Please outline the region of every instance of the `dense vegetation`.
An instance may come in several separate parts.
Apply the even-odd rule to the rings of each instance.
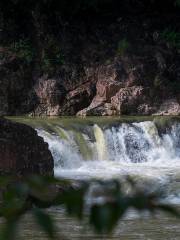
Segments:
[[[57,43],[62,37],[61,32],[67,25],[71,25],[74,21],[85,21],[88,26],[98,19],[105,22],[109,19],[114,19],[124,17],[143,15],[143,16],[154,15],[162,15],[163,18],[170,14],[177,14],[180,9],[180,4],[179,0],[169,0],[165,1],[161,0],[120,0],[122,1],[114,0],[76,0],[63,1],[53,0],[41,0],[37,1],[33,0],[28,1],[22,0],[12,0],[6,1],[2,0],[0,4],[0,44],[5,46],[28,64],[33,63],[34,67],[41,66],[41,71],[46,71],[64,63],[63,49],[61,49]],[[180,37],[175,25],[174,24],[174,29],[167,29],[162,33],[162,37],[173,45],[179,48],[180,44]],[[128,44],[124,38],[119,45],[119,53],[124,52],[124,48],[127,48]],[[3,52],[1,52],[1,57],[3,57]]]

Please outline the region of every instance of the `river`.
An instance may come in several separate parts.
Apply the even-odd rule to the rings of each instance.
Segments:
[[[30,125],[35,128],[40,136],[49,144],[49,148],[53,156],[55,165],[54,172],[56,177],[65,178],[73,180],[106,179],[120,179],[127,175],[134,177],[140,184],[152,191],[159,191],[163,192],[162,202],[163,201],[180,206],[180,119],[167,117],[138,117],[104,118],[87,118],[83,119],[75,118],[29,118],[20,117],[12,119]],[[104,239],[141,239],[180,239],[180,221],[167,215],[160,213],[155,217],[146,214],[142,216],[131,210],[119,224],[112,236],[104,236]],[[79,223],[72,219],[65,216],[62,209],[51,209],[50,212],[55,218],[57,222],[58,228],[68,239],[101,239],[95,234],[87,226],[87,224]],[[22,234],[24,239],[45,239],[41,232],[35,230],[34,223],[29,215],[28,220],[24,227]]]

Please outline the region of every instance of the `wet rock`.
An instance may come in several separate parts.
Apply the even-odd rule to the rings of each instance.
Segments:
[[[180,115],[180,105],[178,101],[176,100],[178,99],[169,99],[165,101],[160,105],[159,109],[156,114],[153,115]]]
[[[10,174],[20,176],[30,174],[53,175],[53,169],[54,165],[52,156],[48,148],[48,144],[44,142],[42,138],[38,136],[35,130],[30,127],[23,124],[16,123],[0,118],[0,170],[1,174],[10,173]]]

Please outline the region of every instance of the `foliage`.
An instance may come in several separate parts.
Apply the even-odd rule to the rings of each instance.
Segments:
[[[162,84],[162,78],[161,80],[160,76],[156,76],[154,80],[153,84],[155,88],[159,88]]]
[[[19,57],[29,63],[31,63],[35,53],[36,56],[33,63],[34,68],[37,69],[42,65],[42,70],[51,72],[64,62],[64,57],[61,49],[53,54],[49,54],[49,51],[45,51],[46,40],[44,41],[48,35],[50,35],[57,39],[57,37],[59,42],[63,39],[62,32],[63,29],[67,29],[76,22],[87,22],[87,27],[90,23],[100,19],[106,23],[107,18],[112,19],[122,19],[126,16],[133,16],[132,13],[144,13],[149,15],[149,10],[153,13],[160,13],[164,11],[171,10],[176,12],[179,5],[179,0],[169,0],[165,1],[161,0],[94,0],[47,0],[8,0],[10,1],[0,0],[0,7],[1,10],[0,14],[1,22],[0,26],[1,30],[1,41],[4,43],[15,41],[11,48]],[[121,56],[128,50],[129,46],[127,39],[122,39],[119,43],[117,51],[120,56]],[[164,37],[174,45],[179,45],[179,35],[175,36],[175,38],[168,33]],[[163,16],[160,15],[163,23]],[[44,50],[44,57],[42,53]]]
[[[83,182],[79,183],[79,187],[74,188],[70,187],[69,182],[50,177],[31,176],[20,182],[14,181],[14,179],[5,177],[0,177],[0,181],[1,191],[3,191],[0,212],[0,217],[4,219],[5,223],[4,227],[0,233],[0,240],[13,240],[16,236],[16,227],[19,220],[27,211],[31,211],[37,222],[40,226],[48,235],[50,239],[56,239],[56,234],[53,219],[46,213],[45,209],[51,206],[63,206],[68,214],[82,220],[86,214],[84,210],[85,204],[85,197],[91,185],[90,182]],[[112,232],[117,223],[130,207],[132,207],[140,211],[144,210],[148,210],[153,213],[157,210],[162,210],[178,217],[180,217],[180,215],[178,211],[172,207],[164,204],[159,203],[159,196],[154,194],[149,194],[144,191],[140,190],[132,179],[128,178],[126,180],[133,190],[130,194],[125,194],[122,189],[122,185],[117,181],[107,181],[109,182],[96,181],[92,182],[99,185],[100,189],[104,189],[103,201],[99,202],[96,201],[90,205],[89,212],[89,222],[98,233],[107,233]],[[58,187],[63,185],[63,190],[57,191]],[[53,190],[53,186],[56,186],[56,190]]]
[[[176,0],[175,2],[175,6],[178,7],[180,7],[180,0]]]
[[[64,64],[64,57],[60,47],[59,48],[58,43],[55,42],[52,37],[48,39],[47,40],[46,46],[44,48],[44,54],[42,60],[42,70],[46,72],[52,71],[56,69],[55,68],[63,64]]]
[[[63,64],[64,62],[62,55],[59,53],[57,53],[53,58],[49,58],[48,55],[45,54],[45,55],[42,60],[41,67],[42,65],[42,70],[47,73],[53,73],[58,66]]]
[[[130,45],[127,39],[125,38],[121,40],[120,40],[118,44],[117,52],[119,56],[120,56],[124,55],[127,51],[129,49]]]
[[[6,53],[2,51],[0,51],[0,60],[2,60],[6,57]]]
[[[41,62],[41,66],[43,71],[48,72],[52,71],[58,66],[63,64],[64,62],[64,58],[60,48],[57,45],[52,39],[48,39],[46,44],[47,45],[43,46],[43,54]],[[13,42],[9,47],[9,49],[11,53],[15,54],[16,57],[24,61],[25,63],[30,64],[31,64],[34,59],[35,54],[35,50],[32,46],[29,39],[22,39],[21,40]],[[0,56],[1,57],[2,53]]]
[[[32,62],[34,54],[34,50],[31,45],[29,40],[25,39],[20,39],[19,41],[13,42],[10,46],[10,51],[11,51],[15,54],[16,54],[17,57],[25,61],[26,63],[30,64]]]
[[[167,28],[167,29],[164,30],[161,34],[161,38],[170,44],[170,46],[175,47],[175,48],[180,49],[180,33],[175,31],[176,30],[172,30]]]

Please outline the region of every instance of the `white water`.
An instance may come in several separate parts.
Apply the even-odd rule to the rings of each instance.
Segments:
[[[61,177],[73,179],[85,179],[98,178],[102,179],[113,178],[117,178],[121,179],[126,174],[133,176],[139,185],[150,191],[163,193],[161,201],[176,204],[180,207],[180,123],[174,123],[170,120],[179,121],[178,118],[174,119],[161,117],[155,117],[153,121],[149,121],[131,124],[127,123],[121,124],[123,118],[89,118],[84,119],[72,118],[18,118],[14,120],[30,125],[35,128],[48,144],[54,158],[55,164],[55,175]],[[131,210],[131,208],[120,222],[111,236],[103,236],[107,240],[118,239],[134,240],[141,239],[157,240],[172,239],[176,240],[180,239],[180,227],[179,220],[163,213],[156,212],[156,219],[146,212],[140,214]],[[93,233],[87,226],[87,221],[78,223],[64,214],[64,208],[52,208],[49,210],[57,222],[62,223],[57,225],[60,235],[64,235],[68,239],[100,239],[100,237]],[[22,226],[22,239],[46,239],[46,236],[40,231],[36,232],[33,219],[28,214],[27,218],[21,221],[26,224]],[[107,196],[101,184],[101,187],[93,183],[85,199],[88,207],[93,201],[100,203],[104,201],[103,196]],[[122,189],[129,193],[133,189],[130,189],[126,181],[122,181]],[[163,128],[163,134],[156,126],[162,126],[165,122],[167,126],[172,126],[167,129]],[[133,120],[131,118],[125,118],[125,122]]]
[[[133,176],[141,183],[151,190],[166,191],[166,199],[174,203],[180,202],[180,185],[179,181],[180,177],[180,123],[175,123],[169,128],[165,130],[163,134],[159,134],[157,127],[153,121],[144,121],[146,122],[134,123],[124,123],[117,126],[110,126],[105,128],[101,127],[101,128],[96,124],[93,126],[85,126],[84,129],[78,132],[74,129],[63,129],[58,126],[53,126],[54,128],[58,128],[62,134],[57,135],[57,131],[51,134],[44,129],[37,129],[39,135],[43,137],[45,141],[49,144],[49,148],[53,156],[55,164],[55,176],[71,179],[104,179],[121,178],[127,175]]]
[[[54,171],[56,176],[73,179],[84,179],[99,178],[103,179],[116,178],[120,178],[125,175],[130,175],[142,180],[143,184],[148,185],[150,181],[151,188],[163,190],[166,189],[167,197],[173,201],[180,198],[179,182],[180,176],[180,123],[174,123],[165,133],[160,135],[154,121],[145,121],[147,122],[133,123],[132,124],[126,123],[120,124],[115,127],[101,128],[97,125],[85,127],[84,131],[77,134],[77,131],[61,129],[64,133],[65,137],[60,136],[55,133],[49,133],[44,129],[38,129],[38,134],[43,137],[48,144],[53,156],[55,163],[55,167]]]

